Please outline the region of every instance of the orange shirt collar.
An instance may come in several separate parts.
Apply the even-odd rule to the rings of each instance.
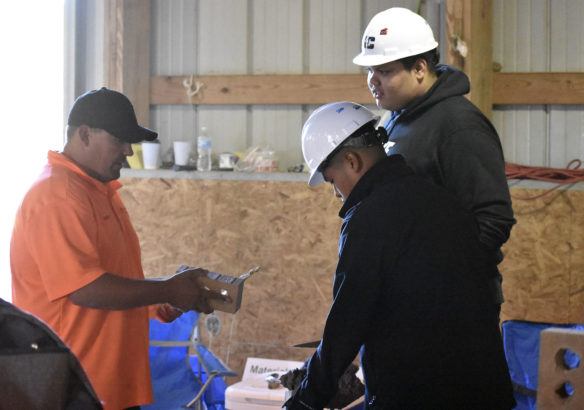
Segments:
[[[79,175],[92,184],[99,190],[105,194],[109,195],[114,193],[123,186],[118,180],[111,181],[106,183],[100,181],[90,176],[77,165],[73,161],[63,154],[55,151],[48,151],[48,161],[51,166],[60,166],[65,167]]]

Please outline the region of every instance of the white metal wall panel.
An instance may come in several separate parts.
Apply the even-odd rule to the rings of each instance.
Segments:
[[[196,75],[239,74],[246,74],[248,65],[248,52],[247,1],[216,0],[212,1],[182,0],[165,1],[161,0],[153,0],[152,5],[152,67],[153,75],[186,75],[193,74],[196,82]],[[189,140],[195,143],[201,127],[206,126],[212,139],[212,148],[214,152],[230,151],[246,145],[247,127],[247,111],[245,106],[172,106],[152,106],[151,113],[152,127],[159,131],[162,150],[168,160],[173,140]]]
[[[379,11],[397,5],[415,10],[418,0],[172,0],[151,0],[152,14],[152,75],[222,74],[349,73],[361,72],[351,61],[359,49],[362,32],[369,19]],[[580,0],[494,0],[494,60],[501,63],[504,71],[584,71],[584,29],[581,23],[584,13],[584,3]],[[159,131],[164,153],[168,151],[174,139],[195,139],[201,124],[208,127],[213,138],[214,151],[239,150],[251,145],[266,143],[281,153],[283,168],[301,160],[298,136],[302,123],[315,107],[303,106],[180,106],[152,106],[151,126]],[[493,113],[494,124],[500,133],[507,161],[524,164],[563,167],[573,158],[584,159],[584,106],[497,106]],[[103,53],[103,0],[85,3],[82,37],[77,45],[89,57],[84,61],[99,61]],[[440,42],[442,54],[445,44],[444,1],[428,0],[422,3],[422,13],[428,20]],[[87,64],[77,86],[85,89],[98,88],[103,82],[102,64]]]
[[[301,139],[300,139],[302,124],[302,109],[299,105],[287,106],[265,106],[257,105],[252,110],[252,121],[250,141],[249,146],[260,146],[270,150],[274,150],[278,159],[280,170],[285,170],[293,165],[300,164],[304,162],[301,150]]]
[[[514,72],[548,71],[548,60],[549,36],[547,27],[547,0],[535,0],[531,1],[494,1],[493,27],[494,39],[494,52],[493,59],[502,65],[502,71]],[[528,106],[503,106],[495,107],[493,114],[493,122],[499,133],[501,138],[505,155],[507,161],[523,164],[546,164],[548,156],[548,140],[546,107],[538,105]]]
[[[501,63],[504,71],[513,72],[551,72],[582,71],[584,67],[582,50],[584,37],[581,21],[584,16],[584,6],[580,0],[494,0],[494,61]],[[527,105],[523,106],[496,106],[493,113],[493,121],[500,134],[507,161],[527,165],[563,168],[573,158],[584,158],[583,128],[584,116],[582,106],[554,106]]]
[[[197,22],[199,29],[199,42],[196,46],[199,53],[199,68],[200,74],[213,75],[246,74],[248,65],[248,29],[252,29],[248,25],[248,1],[218,0],[209,1],[201,0],[199,4],[199,14]]]
[[[418,6],[418,0],[364,0],[363,3],[364,10],[362,22],[362,28],[364,29],[373,16],[378,13],[389,8],[394,7],[400,7],[407,8],[413,11],[416,11]],[[423,9],[426,7],[426,3],[434,3],[439,4],[440,0],[430,0],[423,2]],[[424,9],[421,14],[424,15]]]
[[[103,40],[104,26],[103,20],[99,18],[94,19],[91,17],[96,16],[100,17],[104,15],[104,5],[103,1],[99,1],[95,2],[87,2],[85,3],[88,19],[90,32],[88,36],[86,44],[87,50],[85,51],[88,57],[93,55],[98,56],[104,56],[104,44]],[[104,84],[104,75],[103,64],[95,64],[94,60],[89,57],[86,66],[86,72],[90,73],[89,77],[91,81],[88,85],[87,90],[101,88]]]
[[[197,72],[197,63],[198,25],[197,21],[198,11],[198,3],[191,0],[175,0],[171,1],[151,1],[151,67],[152,75],[184,75]],[[159,132],[159,138],[164,161],[172,161],[172,140],[188,140],[195,141],[197,126],[197,109],[193,106],[167,105],[151,106],[150,120],[151,127]]]
[[[75,30],[76,40],[75,38],[76,66],[75,89],[76,97],[87,91],[100,88],[104,85],[104,73],[102,61],[104,53],[104,4],[103,0],[92,2],[77,3],[76,10],[77,18],[81,20],[76,22]]]
[[[251,74],[299,74],[303,73],[304,6],[302,0],[279,1],[269,0],[254,0],[251,4]],[[251,120],[249,124],[246,145],[232,148],[236,151],[244,151],[247,147],[258,146],[275,151],[279,162],[279,169],[284,170],[293,165],[303,162],[300,146],[300,134],[302,119],[302,107],[298,105],[284,105],[280,106],[266,105],[249,106]]]
[[[252,29],[249,25],[249,1],[217,0],[210,1],[203,0],[199,2],[199,13],[197,23],[199,30],[199,39],[196,49],[198,53],[198,73],[204,75],[233,75],[248,74],[249,60],[249,37]],[[238,105],[224,106],[215,106],[198,106],[199,126],[206,126],[212,139],[212,148],[215,153],[227,151],[233,151],[235,146],[245,146],[247,141],[248,122],[247,107]]]
[[[251,34],[252,74],[301,74],[303,65],[302,57],[303,53],[303,0],[278,1],[270,0],[252,0],[251,5]]]
[[[152,20],[152,75],[194,75],[194,82],[197,75],[261,74],[311,74],[360,73],[362,69],[351,62],[360,49],[362,32],[372,16],[390,7],[400,6],[415,10],[418,4],[417,0],[248,0],[151,0]],[[265,146],[276,151],[282,169],[303,162],[300,146],[300,133],[303,122],[315,107],[295,105],[205,106],[152,106],[151,113],[151,126],[159,132],[165,160],[169,160],[173,140],[190,140],[194,142],[201,126],[208,127],[215,152],[242,151],[251,146]],[[422,12],[429,20],[438,38],[443,30],[440,1],[424,2]]]
[[[550,61],[551,71],[564,72],[584,71],[584,30],[582,23],[584,16],[584,3],[580,0],[557,0],[550,3],[551,16],[550,21],[551,42]],[[562,106],[552,105],[550,109],[550,138],[552,142],[550,146],[550,163],[551,167],[563,168],[573,159],[584,160],[584,106]]]
[[[313,74],[356,73],[360,72],[360,68],[352,63],[352,59],[360,50],[360,40],[362,35],[361,20],[361,6],[360,2],[349,0],[320,0],[307,2],[308,6],[309,23],[307,29],[309,38],[308,45],[308,73]]]
[[[98,0],[90,2],[82,2],[69,0],[64,2],[65,18],[65,43],[64,112],[64,124],[66,122],[69,109],[77,97],[87,91],[104,86],[104,72],[102,63],[104,52],[104,0]]]

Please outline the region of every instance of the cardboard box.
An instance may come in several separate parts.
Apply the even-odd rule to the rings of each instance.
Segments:
[[[301,367],[304,362],[269,359],[255,358],[248,358],[241,381],[228,387],[225,393],[225,408],[229,410],[255,410],[268,409],[281,410],[282,406],[287,399],[287,389],[281,386],[275,389],[269,389],[266,377],[272,374],[278,374],[277,378],[290,370]]]
[[[289,397],[291,392],[287,389],[281,386],[275,389],[269,389],[266,377],[272,374],[277,374],[278,378],[285,373],[293,369],[300,368],[304,362],[256,358],[247,358],[243,376],[241,381],[228,387],[225,393],[225,408],[228,410],[281,410],[282,406]],[[364,396],[345,407],[345,410],[351,410],[364,409]],[[362,381],[362,373],[360,369],[356,374]]]
[[[208,289],[230,297],[231,302],[225,303],[216,299],[209,300],[209,304],[213,309],[229,313],[236,313],[239,309],[241,305],[244,283],[249,277],[260,269],[260,267],[256,266],[243,275],[236,277],[209,271],[206,276],[202,276],[198,278],[200,283]],[[180,272],[190,268],[183,264],[176,272]]]

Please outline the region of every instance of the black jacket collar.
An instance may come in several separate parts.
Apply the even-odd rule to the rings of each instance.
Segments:
[[[379,161],[364,174],[354,187],[339,212],[339,217],[344,218],[348,211],[365,198],[370,195],[375,188],[386,181],[395,180],[414,173],[406,164],[404,158],[400,155],[391,155]]]

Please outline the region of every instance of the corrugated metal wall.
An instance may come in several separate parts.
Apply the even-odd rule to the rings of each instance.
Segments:
[[[64,0],[65,38],[64,52],[65,56],[64,71],[64,124],[66,124],[68,112],[76,97],[89,90],[101,87],[104,83],[104,66],[103,62],[104,50],[104,0],[92,1]]]
[[[363,29],[374,14],[389,7],[400,6],[415,10],[419,0],[151,0],[152,10],[152,75],[294,74],[359,73],[359,68],[352,64],[352,57],[358,53]],[[502,65],[503,71],[517,72],[532,71],[584,71],[584,3],[580,0],[493,0],[494,14],[494,60]],[[315,106],[286,105],[276,106],[257,105],[247,106],[152,106],[151,126],[159,131],[164,152],[169,156],[172,140],[195,139],[201,125],[207,126],[213,139],[214,152],[241,151],[253,145],[268,146],[277,151],[280,158],[280,170],[302,161],[299,137],[302,124]],[[584,106],[534,105],[530,106],[495,106],[492,120],[500,133],[507,161],[528,165],[563,167],[573,158],[584,159]],[[84,58],[91,62],[91,53],[95,52],[95,64],[87,66],[84,81],[76,80],[77,86],[84,83],[87,89],[100,87],[103,81],[103,71],[100,63],[104,49],[99,29],[103,24],[103,0],[94,2],[84,11],[88,24],[81,40],[87,47]],[[424,0],[421,13],[428,19],[440,43],[441,55],[445,56],[445,0]]]
[[[301,74],[360,73],[360,68],[352,63],[352,59],[360,50],[360,41],[364,27],[375,13],[393,6],[401,6],[415,9],[419,1],[363,0],[213,0],[152,0],[152,75],[191,75],[195,75],[262,74]],[[159,131],[163,150],[169,158],[172,140],[190,139],[194,142],[201,125],[209,128],[214,152],[243,151],[248,147],[257,145],[274,149],[280,161],[280,170],[303,162],[300,146],[300,133],[303,122],[315,107],[298,105],[202,106],[152,106],[151,125]],[[430,2],[423,8],[437,33],[441,33],[440,2]]]
[[[502,65],[502,70],[508,72],[584,72],[584,3],[580,0],[494,0],[494,60]],[[529,106],[496,106],[493,113],[493,121],[501,136],[507,161],[528,165],[536,165],[563,168],[573,159],[584,159],[584,106],[533,105]]]

